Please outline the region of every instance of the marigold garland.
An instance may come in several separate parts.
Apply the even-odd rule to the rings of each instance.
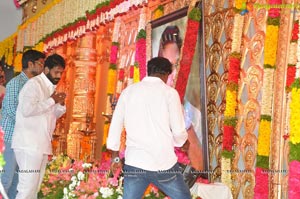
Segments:
[[[289,161],[288,196],[289,199],[295,199],[300,198],[300,191],[298,185],[300,182],[300,145],[299,134],[300,122],[299,113],[300,101],[299,103],[300,97],[300,50],[299,27],[299,23],[300,15],[298,12],[296,16],[298,21],[295,21],[292,33],[291,46],[289,52],[293,59],[289,59],[289,63],[287,71],[287,79],[286,86],[288,87],[287,91],[290,92],[288,95],[289,96],[288,101],[290,107],[289,116],[289,144]],[[297,60],[294,58],[297,57]]]
[[[290,140],[292,144],[299,144],[300,142],[300,130],[299,132],[300,126],[300,89],[298,88],[293,87],[291,92],[291,96],[290,109],[291,109],[290,116]]]
[[[163,16],[164,14],[164,7],[161,5],[160,5],[154,10],[153,14],[153,18],[154,20],[159,18]]]
[[[266,48],[264,55],[264,65],[268,65],[275,68],[276,56],[277,50],[278,37],[279,27],[274,25],[267,25],[266,35],[265,42],[265,50]]]
[[[274,8],[269,10],[267,21],[266,34],[264,46],[265,51],[264,54],[264,69],[263,88],[262,95],[261,114],[261,118],[259,126],[258,139],[258,145],[256,167],[255,180],[256,182],[254,190],[254,198],[257,199],[264,198],[268,198],[268,194],[269,190],[267,184],[269,184],[268,173],[263,173],[261,166],[267,169],[269,168],[270,139],[270,136],[272,131],[271,127],[272,119],[271,117],[272,113],[273,92],[274,78],[274,73],[276,61],[279,26],[280,9]],[[282,0],[269,0],[268,3],[273,5],[274,4],[280,4]]]
[[[226,108],[224,114],[225,118],[227,116],[232,117],[236,115],[237,101],[237,91],[232,91],[227,89],[226,92]]]
[[[258,138],[258,147],[257,151],[258,155],[267,156],[269,156],[270,152],[270,142],[271,126],[271,122],[267,120],[262,119],[260,122],[259,130],[260,134]]]

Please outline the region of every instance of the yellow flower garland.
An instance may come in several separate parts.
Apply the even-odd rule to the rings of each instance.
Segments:
[[[136,83],[140,81],[139,67],[138,69],[138,67],[134,67],[134,69],[133,82]]]
[[[227,89],[226,92],[226,108],[224,114],[224,116],[231,117],[232,117],[236,116],[237,100],[236,101],[237,97],[237,91],[232,91]]]
[[[14,71],[17,72],[21,72],[22,70],[22,53],[17,53],[17,54],[14,60]]]
[[[275,66],[276,58],[277,47],[278,39],[278,34],[279,26],[269,25],[267,25],[265,41],[265,49],[264,60],[264,64],[267,64],[274,67]]]
[[[300,105],[299,100],[300,102],[300,89],[296,88],[292,88],[291,94],[292,98],[291,96],[290,111],[291,109],[290,118],[290,140],[293,144],[297,144],[300,143]]]
[[[258,148],[257,151],[258,155],[267,156],[269,156],[270,150],[270,142],[271,126],[271,122],[266,120],[261,120],[259,128],[258,144]]]
[[[115,85],[117,77],[117,71],[114,69],[109,69],[108,73],[108,77],[107,92],[109,94],[113,94],[115,91]]]
[[[109,123],[105,123],[104,125],[103,136],[103,144],[106,144],[106,141],[108,136],[109,126],[110,126]]]
[[[246,2],[245,0],[235,0],[235,7],[240,10],[244,7],[242,6],[245,6]]]

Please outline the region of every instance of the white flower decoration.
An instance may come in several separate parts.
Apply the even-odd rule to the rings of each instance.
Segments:
[[[83,172],[81,171],[79,171],[77,175],[78,180],[83,180],[84,178],[85,177]]]
[[[68,189],[65,187],[63,190],[64,195],[68,194]]]
[[[92,164],[90,163],[84,163],[83,162],[82,167],[86,169],[87,168],[91,168],[92,166]]]
[[[72,176],[71,181],[74,182],[72,181],[77,181],[77,177],[76,176]]]
[[[113,195],[113,190],[107,187],[101,187],[100,189],[100,193],[101,193],[103,198],[107,198]]]

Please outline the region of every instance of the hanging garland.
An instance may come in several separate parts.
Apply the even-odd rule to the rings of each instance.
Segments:
[[[269,169],[270,142],[272,129],[271,127],[272,121],[272,109],[273,95],[274,75],[276,60],[279,26],[280,8],[271,8],[268,14],[266,32],[265,42],[264,65],[264,72],[262,98],[261,113],[258,136],[258,143],[255,180],[256,182],[254,190],[254,198],[268,198],[269,190],[267,184],[269,184],[269,178],[267,170]],[[281,4],[281,0],[269,0],[269,5]]]
[[[234,135],[236,131],[237,120],[238,100],[237,96],[238,90],[239,79],[240,79],[241,56],[240,52],[243,27],[244,23],[244,15],[248,12],[246,9],[246,1],[236,0],[235,3],[235,9],[236,13],[234,17],[234,25],[232,35],[232,40],[231,53],[228,59],[229,63],[228,76],[228,82],[226,88],[226,105],[224,113],[223,136],[222,148],[221,171],[222,169],[221,177],[221,181],[229,187],[231,188],[232,184],[231,175],[231,161],[233,157],[234,153],[233,148]]]
[[[138,82],[144,78],[147,74],[146,59],[146,30],[145,32],[146,24],[146,14],[144,9],[142,9],[140,16],[138,29],[138,33],[136,37],[135,59],[134,67],[133,65],[130,71],[134,83]]]
[[[289,148],[290,146],[289,160],[288,197],[289,199],[293,199],[300,198],[300,191],[298,185],[300,182],[300,130],[299,132],[300,124],[300,64],[300,44],[299,31],[300,14],[297,14],[297,20],[295,24],[294,22],[294,27],[292,33],[292,42],[297,44],[295,45],[291,45],[290,49],[292,49],[290,52],[293,50],[292,55],[294,59],[295,56],[297,60],[293,59],[294,62],[288,66],[286,86],[289,88],[290,94],[289,104],[290,112],[289,135],[285,136],[289,138]]]
[[[136,40],[137,40],[136,45],[135,62],[135,67],[139,69],[139,80],[141,80],[145,77],[147,73],[146,64],[146,31],[143,29],[141,29],[138,34]]]
[[[197,40],[199,26],[199,22],[201,19],[201,10],[198,8],[194,8],[189,12],[188,17],[187,26],[185,36],[184,43],[181,54],[182,54],[181,59],[179,63],[180,68],[179,69],[178,75],[175,88],[176,88],[180,97],[182,103],[184,97],[187,83],[195,51],[196,44]]]
[[[107,94],[106,105],[106,109],[105,113],[108,115],[112,115],[112,106],[111,108],[112,103],[115,99],[113,98],[117,97],[114,94],[116,89],[117,73],[117,63],[119,47],[118,39],[119,37],[119,31],[121,23],[120,18],[117,18],[115,21],[113,33],[112,38],[112,42],[110,54],[110,64],[108,72]],[[110,122],[106,121],[104,125],[103,134],[103,144],[106,144],[106,140],[108,135],[109,126]]]
[[[0,60],[4,55],[5,59],[5,63],[10,66],[12,66],[14,61],[14,56],[15,42],[17,37],[16,33],[15,33],[4,40],[0,42]]]

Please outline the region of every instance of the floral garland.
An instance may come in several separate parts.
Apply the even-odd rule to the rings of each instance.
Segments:
[[[153,12],[153,18],[152,16],[153,20],[154,20],[159,18],[163,16],[164,14],[164,9],[163,5],[159,5]]]
[[[201,10],[198,8],[194,8],[188,13],[188,18],[185,36],[184,43],[181,53],[182,54],[181,59],[179,63],[180,68],[179,69],[177,80],[175,88],[178,92],[179,95],[182,102],[184,97],[187,83],[195,51],[196,44],[198,33],[199,26],[199,22],[201,19]]]
[[[0,58],[5,57],[5,63],[10,66],[12,66],[14,61],[15,46],[15,42],[17,37],[17,34],[15,33],[7,38],[1,42],[0,43]]]
[[[143,29],[141,29],[138,34],[136,40],[137,40],[136,45],[135,62],[135,67],[139,69],[139,77],[141,81],[144,77],[145,77],[147,73],[146,64],[146,31]]]
[[[106,103],[106,109],[105,113],[108,115],[112,115],[112,109],[111,104],[115,97],[114,94],[116,89],[117,75],[117,63],[119,47],[119,43],[118,43],[120,24],[121,26],[120,18],[117,18],[115,21],[113,33],[112,38],[112,42],[110,54],[110,64],[108,72],[107,94]],[[104,122],[103,137],[103,145],[105,145],[108,134],[109,126],[109,121]]]
[[[240,75],[241,59],[241,53],[240,55],[242,32],[243,31],[244,15],[248,12],[246,9],[246,1],[242,0],[235,0],[235,7],[236,13],[234,17],[234,25],[232,35],[231,53],[228,59],[229,64],[228,75],[228,82],[226,88],[226,105],[224,113],[223,136],[222,148],[221,171],[222,169],[221,177],[221,181],[229,187],[231,188],[232,184],[231,175],[231,160],[234,154],[233,145],[235,130],[237,123],[237,119],[238,101],[237,94]]]
[[[289,161],[288,196],[291,199],[295,199],[300,197],[300,191],[297,185],[300,183],[300,134],[299,130],[300,126],[300,110],[299,112],[300,105],[300,101],[299,103],[300,97],[300,46],[299,29],[300,15],[298,12],[297,16],[297,20],[295,24],[294,22],[294,27],[292,33],[292,41],[294,44],[296,40],[298,43],[289,49],[295,50],[291,53],[295,58],[296,53],[296,60],[294,59],[292,64],[288,66],[287,77],[287,81],[286,85],[289,89],[290,93],[289,106],[290,110],[289,137],[289,144],[290,148]]]
[[[260,199],[261,198],[268,198],[269,191],[268,186],[264,186],[269,183],[269,179],[268,172],[264,171],[269,169],[269,165],[270,143],[272,128],[271,129],[272,117],[272,105],[273,93],[274,75],[276,60],[277,47],[279,27],[280,8],[271,8],[268,14],[266,32],[265,42],[264,65],[264,72],[262,98],[261,113],[259,129],[258,136],[258,146],[257,153],[256,170],[255,174],[256,182],[254,190],[254,198]],[[281,0],[269,0],[269,5],[281,4]]]
[[[134,83],[138,82],[144,78],[147,74],[146,59],[146,30],[145,32],[146,24],[146,16],[145,9],[142,9],[141,12],[140,16],[138,29],[138,33],[136,37],[136,43],[135,56],[135,60],[134,67],[130,70],[132,71],[131,74]]]

